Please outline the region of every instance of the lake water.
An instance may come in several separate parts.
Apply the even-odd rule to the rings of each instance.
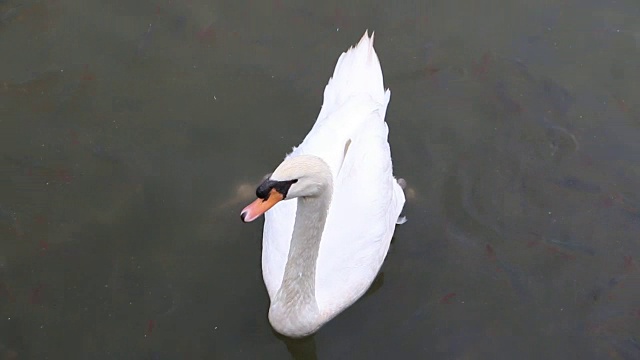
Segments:
[[[0,0],[0,359],[640,359],[640,5],[636,0],[478,1],[227,1],[175,0],[148,1]],[[308,339],[293,341],[275,335],[267,321],[268,297],[260,275],[261,224],[241,224],[238,212],[253,198],[255,186],[310,129],[321,106],[323,89],[341,52],[356,43],[366,29],[376,30],[376,48],[392,98],[387,114],[396,176],[407,179],[406,224],[399,226],[381,273],[371,292]]]

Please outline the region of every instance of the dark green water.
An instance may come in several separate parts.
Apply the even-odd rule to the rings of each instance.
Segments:
[[[366,2],[222,1],[177,0],[145,1],[0,0],[0,359],[639,359],[640,351],[640,4],[631,0]],[[238,212],[252,198],[253,188],[309,130],[319,110],[322,92],[340,53],[356,42],[366,29],[376,30],[376,47],[392,97],[387,116],[396,174],[408,181],[407,224],[399,227],[375,290],[305,341],[290,341],[274,335],[267,320],[268,299],[260,272],[261,224],[242,225]]]

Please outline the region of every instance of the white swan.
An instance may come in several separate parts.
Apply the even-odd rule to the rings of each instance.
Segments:
[[[374,36],[369,37],[366,31],[358,44],[339,57],[333,76],[324,90],[324,102],[316,123],[303,141],[256,190],[258,199],[241,211],[242,221],[250,222],[266,212],[263,239],[262,267],[264,281],[270,297],[269,321],[277,332],[290,337],[300,337],[310,335],[362,296],[370,286],[379,271],[387,253],[394,230],[405,201],[403,190],[393,176],[387,128],[384,118],[391,92],[383,88],[383,77],[378,58],[373,47]]]

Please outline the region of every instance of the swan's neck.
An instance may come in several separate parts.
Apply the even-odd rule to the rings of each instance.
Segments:
[[[317,257],[331,199],[332,189],[330,184],[327,189],[318,196],[312,197],[302,197],[298,198],[296,217],[287,262],[285,268],[282,284],[276,295],[269,312],[270,321],[286,334],[287,330],[298,333],[303,332],[307,329],[311,332],[317,330],[313,328],[318,324],[319,311],[315,296],[315,281]]]

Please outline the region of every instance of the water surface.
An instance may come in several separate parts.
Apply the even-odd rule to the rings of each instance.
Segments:
[[[501,1],[364,2],[212,1],[193,0],[92,2],[47,0],[0,0],[0,357],[10,359],[357,359],[410,358],[457,359],[640,359],[640,91],[640,6],[633,0]],[[319,110],[322,92],[340,53],[359,39],[365,29],[376,30],[376,47],[392,97],[387,115],[395,172],[409,183],[406,224],[399,227],[375,289],[309,339],[294,342],[275,335],[267,322],[268,299],[260,271],[261,224],[243,225],[238,215],[256,185],[309,130]]]

